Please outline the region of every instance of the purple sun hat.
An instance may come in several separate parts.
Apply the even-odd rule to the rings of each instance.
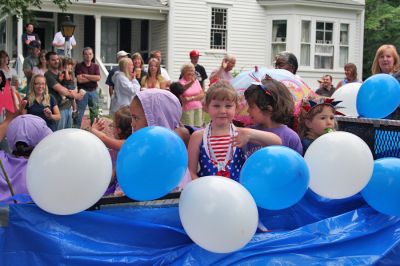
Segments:
[[[16,147],[16,143],[20,141],[25,143],[29,146],[33,147],[37,145],[40,141],[48,135],[52,133],[51,129],[47,127],[46,122],[41,118],[34,115],[26,114],[18,116],[12,120],[8,127],[6,135],[10,149],[14,151]]]
[[[138,92],[136,96],[139,98],[145,114],[148,126],[160,126],[168,128],[173,130],[177,128],[179,124],[182,114],[182,108],[178,99],[175,95],[170,92],[166,90],[158,89],[149,89],[142,91]]]

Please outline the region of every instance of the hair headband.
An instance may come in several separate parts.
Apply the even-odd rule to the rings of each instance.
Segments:
[[[316,101],[310,100],[303,100],[302,103],[302,109],[307,113],[308,113],[317,106],[324,105],[332,107],[335,111],[334,115],[341,115],[345,116],[346,115],[336,110],[344,107],[338,107],[337,105],[343,101],[334,101],[334,99],[332,98],[323,98]]]

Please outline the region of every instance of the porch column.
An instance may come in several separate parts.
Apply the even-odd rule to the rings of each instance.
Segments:
[[[12,30],[13,26],[13,17],[12,15],[8,15],[6,19],[6,45],[5,47],[10,57],[10,60],[13,56],[13,52],[14,54],[13,47],[14,47],[13,42]]]
[[[96,16],[95,14],[95,56],[96,60],[101,60],[101,15],[97,14]]]
[[[19,18],[17,21],[17,56],[16,60],[17,64],[16,63],[17,69],[17,71],[19,79],[23,78],[24,77],[23,66],[23,59],[22,61],[23,55],[22,42],[23,26],[23,22],[22,18]],[[21,61],[20,59],[21,57]]]
[[[174,45],[175,31],[174,33],[175,21],[175,11],[174,4],[175,4],[173,0],[169,0],[169,4],[170,8],[168,13],[167,22],[168,23],[167,30],[168,30],[167,37],[167,65],[166,67],[171,78],[173,79],[174,77],[174,66],[173,62],[174,54],[174,48],[173,50]]]
[[[23,26],[23,22],[22,18],[19,18],[17,24],[17,57],[19,57],[19,55],[23,55],[22,42]]]

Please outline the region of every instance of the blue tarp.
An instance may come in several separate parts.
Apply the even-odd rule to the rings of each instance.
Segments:
[[[217,254],[209,252],[194,244],[186,234],[179,220],[178,209],[176,205],[157,207],[117,206],[94,211],[85,211],[71,216],[59,216],[46,213],[33,204],[13,204],[3,208],[9,208],[8,224],[0,228],[0,265],[114,265],[130,263],[137,265],[233,265],[363,265],[369,264],[390,265],[400,264],[400,218],[381,214],[370,208],[359,195],[343,200],[329,200],[321,198],[309,191],[301,202],[288,209],[277,211],[260,210],[261,221],[272,231],[268,232],[257,232],[249,244],[237,252],[226,254]]]

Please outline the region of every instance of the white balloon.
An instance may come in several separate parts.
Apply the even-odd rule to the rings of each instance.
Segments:
[[[332,98],[336,101],[343,101],[336,106],[338,107],[343,107],[338,110],[347,116],[351,116],[358,117],[359,115],[357,111],[356,104],[357,95],[362,83],[355,82],[353,83],[349,83],[344,85],[335,91],[331,97]]]
[[[207,176],[194,180],[185,187],[180,197],[179,204],[179,213],[182,224],[189,237],[197,244],[206,250],[217,253],[226,253],[235,251],[246,245],[251,239],[256,232],[258,221],[258,211],[254,200],[249,192],[239,183],[227,178],[218,176]]]
[[[64,129],[53,133],[46,137],[35,147],[29,159],[27,167],[27,187],[30,195],[35,203],[42,209],[50,213],[64,215],[77,213],[90,207],[98,201],[105,192],[110,182],[112,173],[112,164],[110,155],[104,144],[94,135],[86,131],[78,129]]]
[[[372,153],[367,145],[362,139],[355,135],[347,132],[339,132],[326,133],[315,140],[309,147],[304,156],[310,171],[310,189],[319,195],[327,198],[336,199],[340,199],[352,196],[361,191],[368,183],[372,175],[374,162]]]

